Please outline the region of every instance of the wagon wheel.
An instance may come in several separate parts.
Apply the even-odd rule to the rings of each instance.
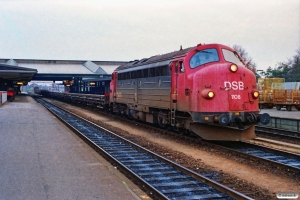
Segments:
[[[292,106],[286,106],[286,108],[289,112],[290,111],[292,110]]]
[[[281,110],[281,106],[280,105],[276,105],[276,109],[279,110]]]

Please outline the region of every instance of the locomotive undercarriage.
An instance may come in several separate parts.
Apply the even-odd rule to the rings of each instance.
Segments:
[[[194,122],[205,123],[205,124],[225,126],[228,127],[242,129],[240,130],[245,129],[252,125],[257,123],[261,121],[261,115],[257,113],[251,112],[235,112],[215,113],[206,113],[202,112],[200,113],[191,113],[192,118]],[[266,118],[268,116],[262,115]]]
[[[191,123],[190,128],[193,132],[200,136],[204,139],[209,140],[218,140],[235,141],[248,140],[256,138],[254,128],[255,124],[259,123],[266,124],[270,122],[270,116],[267,114],[260,114],[252,112],[231,112],[227,113],[192,113],[193,123]]]
[[[176,112],[171,110],[167,110],[155,108],[148,107],[145,112],[143,110],[141,111],[134,109],[130,109],[135,107],[131,105],[121,104],[119,104],[115,103],[110,106],[110,110],[115,113],[119,115],[125,115],[132,119],[136,119],[142,121],[149,122],[147,123],[157,124],[159,127],[168,129],[172,128],[174,130],[188,129],[190,120],[190,116],[189,113],[180,112]]]
[[[113,112],[119,115],[125,115],[132,119],[136,119],[142,121],[154,124],[166,129],[172,129],[178,131],[183,131],[192,132],[197,135],[206,140],[213,140],[234,141],[249,140],[257,137],[255,136],[254,125],[260,122],[264,124],[268,123],[271,117],[267,114],[249,113],[240,112],[242,113],[232,112],[234,113],[190,113],[168,110],[159,109],[155,108],[147,108],[147,112],[131,109],[129,108],[135,108],[132,106],[128,106],[125,104],[114,104],[111,108]]]

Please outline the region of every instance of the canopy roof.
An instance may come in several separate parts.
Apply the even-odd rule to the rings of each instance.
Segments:
[[[31,81],[33,77],[37,74],[37,70],[35,69],[20,67],[11,65],[1,64],[0,65],[0,78],[4,80],[22,81],[23,82],[26,84]]]

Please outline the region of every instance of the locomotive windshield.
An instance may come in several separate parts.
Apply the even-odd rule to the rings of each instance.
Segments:
[[[223,55],[224,55],[224,59],[229,62],[235,63],[235,64],[244,66],[244,63],[240,60],[239,56],[235,53],[226,49],[222,49]]]
[[[216,49],[212,48],[211,49],[207,49],[199,51],[190,59],[190,66],[191,68],[195,68],[201,65],[212,62],[219,61],[219,57]]]

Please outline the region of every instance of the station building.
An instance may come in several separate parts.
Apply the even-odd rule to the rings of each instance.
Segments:
[[[119,66],[127,62],[119,61],[96,61],[74,60],[49,60],[27,59],[0,59],[0,91],[7,91],[13,88],[16,93],[20,92],[20,87],[25,86],[31,81],[49,81],[54,83],[60,81],[65,87],[65,91],[75,93],[81,93],[102,94],[109,89],[109,84],[112,72]]]

